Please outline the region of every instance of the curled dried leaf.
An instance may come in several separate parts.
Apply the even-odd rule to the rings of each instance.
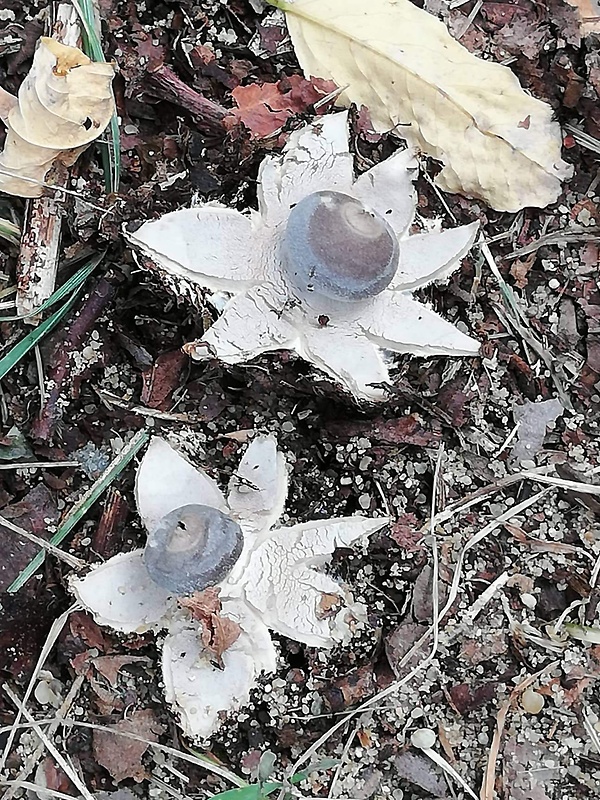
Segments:
[[[5,147],[0,156],[0,190],[15,195],[26,197],[41,196],[43,189],[42,183],[56,160],[70,166],[84,149],[105,130],[114,112],[114,101],[111,89],[114,68],[111,64],[93,62],[78,48],[69,47],[43,36],[38,43],[31,69],[19,89],[18,99],[3,91],[0,96],[0,115],[7,127]]]
[[[241,631],[240,625],[229,617],[221,615],[222,606],[219,597],[220,588],[210,587],[189,597],[179,598],[179,604],[190,611],[193,618],[202,623],[201,641],[213,662],[222,669],[223,667],[222,655],[239,638]]]

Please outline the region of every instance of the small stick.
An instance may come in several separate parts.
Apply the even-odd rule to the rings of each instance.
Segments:
[[[2,516],[0,516],[0,525],[37,545],[64,562],[74,569],[82,569],[87,565],[83,561],[53,545],[46,540],[16,525]]]
[[[41,408],[39,416],[32,425],[32,437],[45,441],[51,439],[64,411],[59,401],[65,390],[65,385],[70,375],[73,354],[78,352],[85,337],[113,297],[116,287],[105,278],[100,278],[72,316],[69,326],[59,337],[55,345],[50,367],[48,371],[48,390],[45,404]]]
[[[38,307],[52,294],[55,284],[58,262],[63,214],[60,191],[51,195],[28,200],[23,227],[20,253],[16,268],[17,280],[16,310],[18,315],[25,316]],[[80,34],[77,13],[71,4],[62,3],[58,6],[53,37],[65,45],[76,46]],[[53,182],[56,187],[67,186],[68,172],[65,167],[57,163],[53,173]],[[26,316],[26,323],[37,326],[41,319],[40,315]]]
[[[170,68],[163,64],[154,69],[147,70],[148,86],[143,88],[149,93],[161,99],[170,102],[183,108],[195,118],[199,130],[204,133],[223,136],[227,131],[225,120],[228,116],[233,118],[231,112],[219,104],[210,100],[184,83]]]

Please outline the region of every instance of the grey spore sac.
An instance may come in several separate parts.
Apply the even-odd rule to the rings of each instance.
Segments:
[[[304,198],[291,210],[282,244],[282,262],[291,281],[304,293],[314,293],[333,300],[358,301],[373,297],[387,288],[397,271],[399,259],[399,243],[393,229],[381,215],[366,208],[360,201],[343,193],[332,191],[319,191]]]
[[[176,509],[164,516],[157,527],[149,533],[144,553],[144,562],[150,576],[155,583],[179,595],[188,595],[218,583],[227,576],[241,555],[243,544],[243,535],[240,527],[233,519],[217,509],[203,505],[187,505]]]

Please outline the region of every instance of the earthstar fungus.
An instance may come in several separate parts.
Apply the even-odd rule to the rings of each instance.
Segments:
[[[214,651],[206,646],[206,623],[189,612],[195,596],[177,599],[177,591],[187,595],[198,570],[189,565],[189,555],[164,567],[175,590],[155,583],[149,575],[142,549],[118,555],[91,570],[86,577],[72,579],[71,588],[78,600],[91,612],[98,623],[126,633],[167,629],[162,648],[162,669],[166,698],[178,714],[182,728],[192,738],[209,737],[219,726],[224,715],[245,705],[260,673],[276,671],[277,654],[268,629],[310,646],[329,648],[350,636],[350,599],[336,580],[318,569],[338,547],[344,547],[379,530],[389,521],[385,518],[371,519],[360,515],[314,521],[282,528],[276,524],[284,509],[288,488],[286,463],[273,437],[259,436],[249,445],[229,486],[227,497],[203,470],[195,468],[163,439],[154,437],[140,465],[136,479],[136,503],[142,520],[151,537],[158,529],[168,536],[181,520],[185,523],[183,544],[196,519],[208,521],[214,532],[222,531],[232,555],[227,572],[217,584],[222,615],[240,627],[215,662]],[[323,614],[323,595],[340,597],[339,606]],[[226,539],[238,527],[244,537],[240,552],[236,535]]]
[[[386,396],[383,386],[391,381],[382,350],[419,355],[476,356],[480,344],[413,297],[413,291],[448,278],[471,247],[479,229],[477,223],[439,232],[408,235],[416,210],[413,182],[418,167],[412,150],[398,151],[354,180],[352,157],[348,148],[347,112],[324,116],[292,133],[282,155],[264,158],[258,176],[259,211],[244,213],[213,203],[171,212],[126,236],[171,278],[182,278],[214,292],[224,291],[232,294],[221,315],[202,338],[185,348],[196,359],[214,356],[228,364],[243,362],[268,351],[291,349],[335,380],[360,400],[381,400]]]

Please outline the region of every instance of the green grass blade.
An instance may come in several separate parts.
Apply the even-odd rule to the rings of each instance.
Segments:
[[[83,50],[93,61],[106,62],[101,41],[99,20],[93,0],[72,0],[74,8],[77,12],[81,22],[82,32]],[[117,192],[119,187],[121,167],[120,134],[116,111],[107,130],[108,141],[98,143],[100,148],[102,157],[106,188],[108,192]]]
[[[75,505],[50,540],[51,545],[59,546],[65,538],[87,513],[101,495],[121,473],[138,452],[149,440],[149,433],[143,430],[136,434],[93,485],[89,488]],[[35,573],[43,563],[45,556],[45,552],[41,550],[6,590],[10,593],[16,593]]]
[[[79,288],[87,279],[104,257],[105,251],[93,257],[86,265],[82,267],[60,287],[52,293],[53,294],[37,308],[23,315],[16,315],[0,317],[0,322],[20,321],[40,314]]]
[[[19,246],[21,232],[18,226],[6,219],[0,219],[0,237],[15,246]]]
[[[44,338],[57,324],[67,313],[73,305],[80,291],[76,291],[64,305],[28,334],[9,351],[4,357],[0,359],[0,380],[6,376],[22,358]]]
[[[212,796],[210,800],[259,800],[263,797],[267,797],[275,792],[284,788],[284,784],[279,781],[268,781],[261,784],[259,783],[251,784],[234,789],[225,791]],[[289,784],[295,785],[307,780],[311,773],[323,769],[331,769],[339,764],[339,759],[323,759],[322,761],[316,762],[304,770],[291,776]]]

